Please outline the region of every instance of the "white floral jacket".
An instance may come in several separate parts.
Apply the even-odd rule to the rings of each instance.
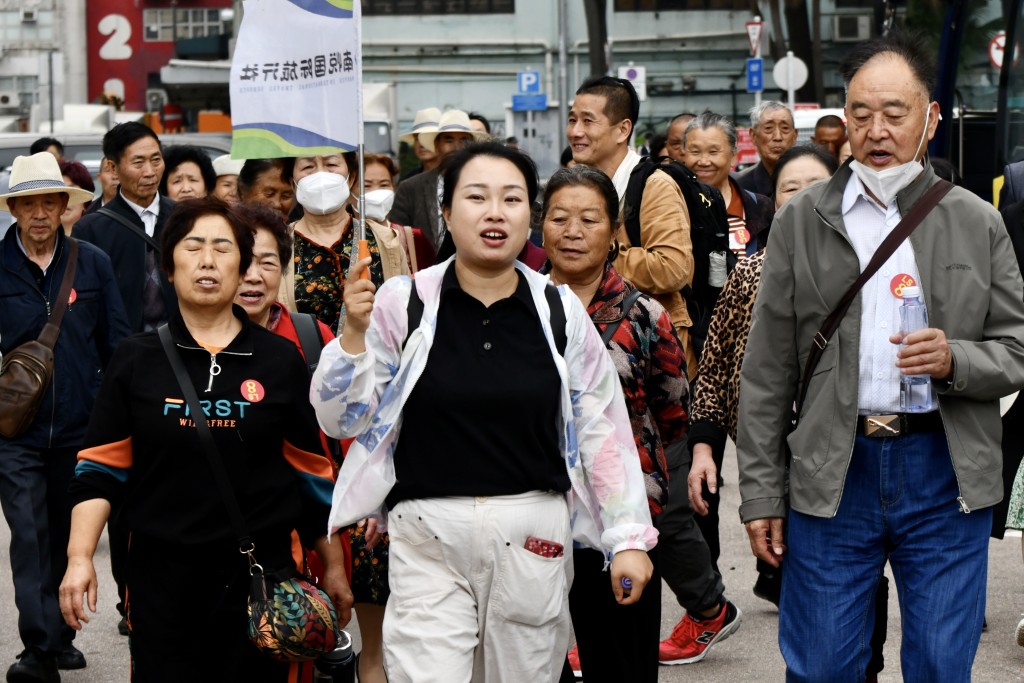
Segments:
[[[390,279],[378,290],[363,354],[351,355],[343,350],[337,338],[326,345],[312,381],[310,397],[323,430],[333,438],[357,437],[350,447],[335,487],[329,525],[332,531],[367,517],[385,520],[384,500],[395,483],[393,456],[401,423],[403,406],[425,366],[433,340],[442,279],[454,258],[416,274],[415,280],[402,276]],[[657,544],[657,532],[651,523],[640,465],[616,369],[580,301],[566,286],[557,288],[567,316],[565,359],[558,355],[550,327],[550,311],[543,291],[549,280],[516,261],[516,266],[526,278],[561,379],[560,449],[564,455],[572,489],[567,494],[575,543],[611,554],[630,549],[649,550]],[[402,349],[408,326],[407,305],[413,281],[424,306],[421,322]]]

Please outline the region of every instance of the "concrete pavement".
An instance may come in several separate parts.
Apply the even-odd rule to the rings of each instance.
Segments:
[[[746,536],[735,512],[739,503],[734,449],[730,446],[726,455],[722,509],[722,567],[728,595],[743,612],[743,622],[737,634],[716,646],[702,663],[661,668],[660,682],[698,681],[716,683],[784,681],[784,666],[777,644],[777,612],[772,605],[754,597],[751,591],[756,575]],[[983,634],[972,677],[976,683],[1006,683],[1024,680],[1024,649],[1015,644],[1014,629],[1024,610],[1024,592],[1021,588],[1024,575],[1019,536],[991,543],[987,614],[988,631]],[[119,683],[128,680],[127,638],[117,635],[116,593],[109,572],[109,557],[104,538],[95,561],[101,582],[98,612],[75,642],[88,658],[89,666],[83,671],[63,673],[65,683]],[[0,671],[5,671],[21,648],[17,630],[7,546],[9,535],[6,525],[0,525],[0,604],[6,607],[0,614]],[[900,631],[898,605],[895,590],[891,590],[887,641],[885,647],[886,667],[879,679],[883,683],[901,681],[899,658]],[[667,635],[681,614],[670,591],[666,587],[662,634]],[[356,625],[349,628],[358,638]]]

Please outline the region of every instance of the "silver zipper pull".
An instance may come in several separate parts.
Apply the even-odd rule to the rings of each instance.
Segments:
[[[217,363],[215,354],[211,354],[211,364],[209,372],[209,381],[204,393],[208,393],[212,391],[213,378],[220,374],[222,368]]]
[[[963,497],[958,497],[957,500],[963,513],[970,513],[972,509],[968,506]]]

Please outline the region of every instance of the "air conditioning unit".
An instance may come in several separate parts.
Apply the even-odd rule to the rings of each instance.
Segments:
[[[833,15],[833,41],[838,42],[858,42],[869,39],[872,33],[872,15],[860,14],[856,15]]]
[[[165,89],[151,88],[146,90],[146,95],[147,111],[151,113],[157,113],[161,112],[164,106],[168,101],[168,95]]]
[[[33,8],[24,8],[20,10],[21,21],[24,23],[33,23],[37,21],[37,10]]]
[[[0,108],[8,108],[20,106],[20,97],[18,91],[0,91]]]

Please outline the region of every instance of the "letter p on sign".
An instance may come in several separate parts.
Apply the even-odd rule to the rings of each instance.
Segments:
[[[518,91],[521,93],[540,93],[540,75],[539,71],[522,71],[518,73],[517,83],[518,81]]]

